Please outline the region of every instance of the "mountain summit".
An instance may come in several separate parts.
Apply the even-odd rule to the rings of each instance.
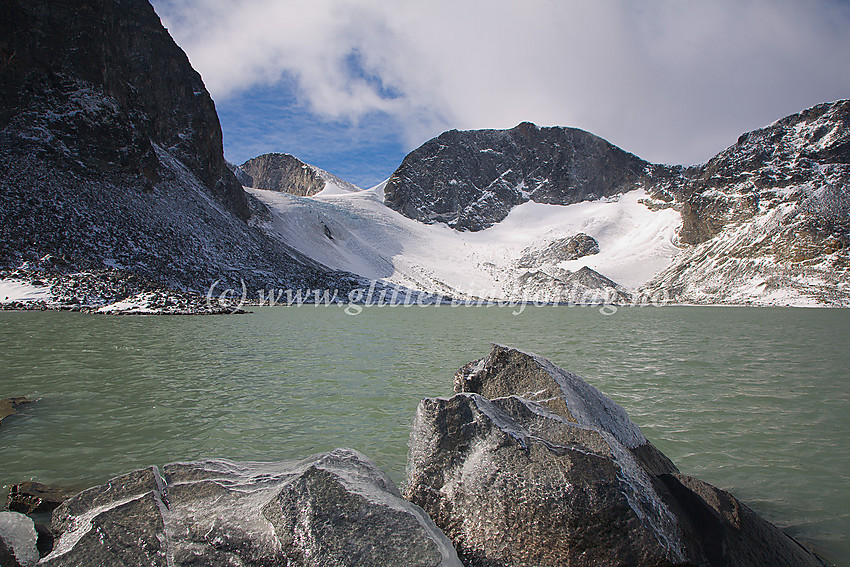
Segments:
[[[389,179],[384,190],[386,204],[410,218],[428,223],[441,222],[459,230],[483,230],[504,219],[513,207],[527,201],[564,205],[611,196],[638,188],[659,175],[669,175],[669,168],[655,166],[586,131],[561,127],[542,128],[527,122],[508,130],[448,131],[427,142],[409,154]]]

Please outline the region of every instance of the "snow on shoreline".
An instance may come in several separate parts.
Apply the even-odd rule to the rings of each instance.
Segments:
[[[50,292],[50,286],[45,284],[39,285],[39,281],[28,282],[15,278],[0,279],[0,303],[30,303],[40,301],[49,301],[53,298]]]

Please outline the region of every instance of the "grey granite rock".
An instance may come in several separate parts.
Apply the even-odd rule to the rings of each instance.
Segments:
[[[495,344],[489,356],[465,366],[455,376],[456,395],[448,399],[425,399],[420,403],[411,435],[405,496],[425,509],[453,542],[466,567],[638,565],[644,566],[695,565],[821,565],[820,560],[723,491],[681,475],[673,463],[651,444],[622,408],[579,377],[561,369],[542,357]]]
[[[277,565],[323,567],[337,566],[456,567],[461,566],[450,542],[421,509],[403,500],[390,479],[357,451],[341,449],[296,462],[266,463],[237,463],[220,460],[165,465],[161,472],[154,467],[136,471],[84,492],[62,504],[54,513],[54,528],[61,533],[55,549],[42,563],[51,566],[151,565],[260,566]]]
[[[0,564],[4,567],[33,567],[39,559],[39,555],[36,544],[37,540],[37,532],[33,521],[27,516],[14,512],[0,512]]]

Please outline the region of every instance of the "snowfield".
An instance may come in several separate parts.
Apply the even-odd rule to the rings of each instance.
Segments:
[[[0,280],[0,303],[47,301],[51,299],[50,289],[50,285],[37,285],[16,279],[9,278]]]
[[[244,188],[273,210],[273,218],[264,225],[265,229],[299,252],[328,267],[348,271],[369,279],[380,279],[435,294],[513,300],[527,298],[516,282],[531,270],[517,268],[517,261],[528,249],[544,249],[551,241],[584,233],[596,239],[601,251],[597,254],[534,269],[553,273],[574,272],[586,266],[633,291],[671,263],[679,250],[673,242],[681,220],[679,213],[670,208],[653,211],[643,203],[649,198],[643,190],[636,190],[617,197],[563,206],[527,202],[514,208],[502,222],[480,232],[459,232],[443,224],[425,224],[407,218],[383,204],[383,183],[370,189],[354,192],[332,187],[312,197],[299,197],[284,193],[250,188]]]

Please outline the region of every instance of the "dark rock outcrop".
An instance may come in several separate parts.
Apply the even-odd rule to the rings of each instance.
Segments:
[[[288,193],[299,196],[309,196],[314,195],[325,189],[329,182],[350,191],[357,191],[359,188],[328,173],[312,166],[289,154],[281,153],[267,153],[251,159],[242,164],[239,168],[250,179],[251,183],[246,185],[254,188]]]
[[[89,167],[139,175],[154,184],[162,172],[153,144],[166,148],[203,182],[208,191],[245,220],[249,215],[246,195],[226,167],[223,156],[221,131],[215,107],[199,75],[191,66],[185,54],[171,39],[148,2],[137,0],[74,2],[69,1],[29,2],[9,1],[3,4],[0,20],[0,93],[0,128],[13,128],[63,153],[68,152]]]
[[[482,230],[504,219],[512,207],[527,201],[563,205],[614,195],[634,189],[656,176],[669,174],[663,166],[654,166],[594,135],[578,129],[557,127],[541,128],[529,123],[523,123],[509,130],[448,131],[427,142],[409,154],[387,182],[385,189],[385,203],[406,216],[426,223],[443,222],[459,230]]]
[[[517,262],[517,268],[536,268],[546,264],[554,265],[564,261],[574,260],[582,257],[599,253],[599,244],[593,237],[583,233],[579,233],[573,236],[554,240],[542,249],[527,248]]]
[[[63,504],[54,513],[54,529],[61,534],[53,553],[42,561],[44,566],[159,565],[255,566],[286,565],[292,566],[461,567],[451,544],[421,509],[403,500],[390,479],[363,456],[352,450],[337,450],[295,463],[235,463],[217,460],[166,465],[161,472],[154,467],[129,473],[101,486],[86,490]]]
[[[74,494],[71,491],[45,485],[41,483],[32,481],[26,481],[10,486],[7,501],[7,508],[11,511],[26,514],[50,514],[57,507]]]
[[[17,413],[16,408],[22,405],[31,403],[36,401],[28,397],[11,397],[13,398],[0,399],[0,424],[6,418]]]
[[[243,280],[247,289],[349,289],[353,281],[345,275],[333,273],[263,232],[257,225],[268,209],[247,195],[223,159],[221,131],[214,105],[200,78],[146,0],[32,1],[8,0],[0,5],[0,270],[20,270],[21,280],[82,273],[103,281],[118,273],[119,284],[92,301],[95,305],[160,288],[203,293],[214,283],[240,290]],[[72,300],[82,302],[79,293]]]
[[[462,367],[455,376],[456,395],[449,399],[425,399],[420,403],[410,443],[405,497],[424,508],[452,540],[466,567],[638,565],[722,565],[781,566],[822,565],[820,560],[725,492],[680,474],[673,463],[650,443],[622,408],[580,378],[537,356],[495,345],[488,357]]]

